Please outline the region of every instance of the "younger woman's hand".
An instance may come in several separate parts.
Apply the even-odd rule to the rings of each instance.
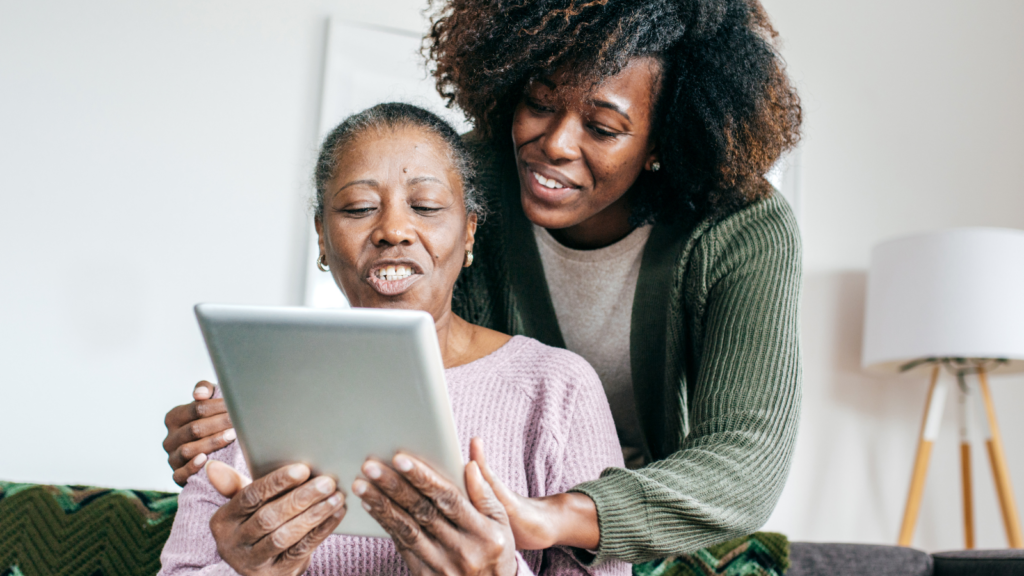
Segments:
[[[230,473],[230,467],[218,461],[210,461],[207,472],[216,488],[223,493],[235,491],[231,500],[216,512],[209,523],[220,557],[237,572],[245,576],[297,576],[305,572],[316,549],[340,523],[346,512],[343,494],[337,491],[334,480],[326,476],[310,479],[311,471],[306,465],[298,464],[283,467],[247,485]]]
[[[600,535],[595,504],[588,496],[578,493],[566,493],[536,498],[524,497],[508,489],[491,471],[487,465],[482,440],[474,437],[470,444],[470,459],[478,465],[482,474],[505,509],[515,538],[516,548],[524,550],[542,550],[558,545],[594,550],[599,546]]]
[[[165,417],[165,423],[168,433],[163,443],[164,450],[169,454],[168,462],[174,471],[173,479],[180,486],[184,486],[189,478],[203,468],[208,455],[230,444],[235,438],[235,432],[222,398],[213,399],[216,387],[208,381],[201,381],[195,386],[193,394],[194,401],[171,409]]]
[[[518,569],[513,536],[504,509],[482,476],[476,463],[471,462],[465,469],[466,498],[457,487],[437,474],[427,465],[408,455],[398,453],[392,461],[394,469],[374,460],[367,460],[362,469],[369,481],[358,479],[353,483],[353,492],[362,498],[363,506],[392,537],[396,547],[414,575],[443,574],[506,576],[514,576]]]

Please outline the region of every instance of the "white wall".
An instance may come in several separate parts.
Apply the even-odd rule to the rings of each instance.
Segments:
[[[332,11],[354,20],[410,28],[422,27],[419,0],[360,2],[342,0],[93,2],[0,0],[0,466],[0,479],[173,489],[159,446],[167,407],[187,400],[194,380],[212,375],[190,308],[197,300],[287,304],[300,302],[307,217],[304,206],[314,151],[325,18]],[[1024,228],[1024,196],[1018,167],[1024,154],[1024,61],[1024,7],[1014,0],[837,3],[806,0],[766,0],[766,5],[786,41],[784,52],[805,101],[807,123],[803,157],[803,214],[807,261],[803,316],[806,365],[804,415],[792,477],[770,526],[798,539],[892,543],[896,537],[926,385],[864,377],[858,369],[865,268],[870,247],[884,237],[948,226],[994,225]],[[959,495],[954,422],[950,411],[928,482],[917,544],[928,549],[960,547]],[[1024,378],[994,382],[1017,497],[1024,499]],[[986,463],[976,462],[979,544],[1005,546]]]
[[[328,13],[359,21],[417,29],[422,27],[419,1],[291,0],[286,1],[104,0],[93,2],[0,0],[0,408],[0,479],[173,489],[161,449],[163,415],[170,406],[189,400],[193,383],[213,375],[190,307],[200,301],[276,304],[300,304],[308,220],[305,206],[315,152],[323,46]]]
[[[1024,228],[1024,182],[1020,170],[1024,152],[1024,33],[1024,4],[1012,0],[867,2],[846,3],[805,0],[765,0],[765,4],[784,40],[783,52],[803,99],[806,120],[802,164],[805,277],[802,315],[805,369],[803,418],[792,475],[781,503],[768,526],[801,540],[894,543],[898,534],[927,386],[923,379],[888,379],[865,376],[859,369],[865,276],[871,246],[886,238],[946,227],[976,225]],[[963,547],[955,402],[951,400],[934,453],[915,544],[931,550]],[[1017,499],[1024,499],[1024,377],[1003,377],[992,382]],[[979,547],[1007,546],[984,448],[976,444],[974,472]]]

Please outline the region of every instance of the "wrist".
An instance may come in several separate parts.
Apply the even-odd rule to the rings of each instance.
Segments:
[[[553,545],[567,546],[589,550],[596,550],[600,543],[600,531],[598,521],[596,505],[590,497],[584,494],[575,492],[570,492],[551,496],[548,504],[551,508],[551,517],[555,519],[555,533]]]

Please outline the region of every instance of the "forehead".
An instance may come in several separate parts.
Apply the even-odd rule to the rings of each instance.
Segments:
[[[409,176],[426,174],[451,180],[450,184],[455,184],[458,178],[451,156],[448,144],[439,136],[428,130],[417,126],[400,126],[396,127],[370,127],[358,134],[338,151],[338,161],[335,178],[355,176],[359,173],[375,172],[379,177],[403,175]]]
[[[627,106],[635,110],[649,112],[654,102],[655,94],[659,87],[661,64],[655,57],[635,57],[621,70],[616,74],[602,78],[595,84],[580,80],[574,75],[573,67],[568,65],[560,67],[550,76],[537,79],[534,83],[554,90],[559,101],[567,107],[577,107],[591,104],[595,101],[612,102],[621,106]]]

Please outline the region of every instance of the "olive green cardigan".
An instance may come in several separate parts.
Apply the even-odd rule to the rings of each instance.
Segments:
[[[609,468],[598,479],[575,487],[596,501],[601,537],[596,557],[579,550],[580,559],[588,563],[612,557],[635,563],[693,551],[758,529],[772,512],[787,477],[798,424],[801,393],[801,362],[798,338],[798,305],[801,277],[801,240],[789,205],[777,195],[720,218],[674,225],[655,224],[644,252],[633,305],[630,346],[634,392],[649,465],[639,470]],[[471,322],[508,333],[530,336],[550,345],[564,347],[532,229],[522,209],[513,158],[468,135],[466,140],[478,159],[476,186],[484,194],[491,212],[477,231],[474,264],[458,280],[453,306],[456,313]]]

